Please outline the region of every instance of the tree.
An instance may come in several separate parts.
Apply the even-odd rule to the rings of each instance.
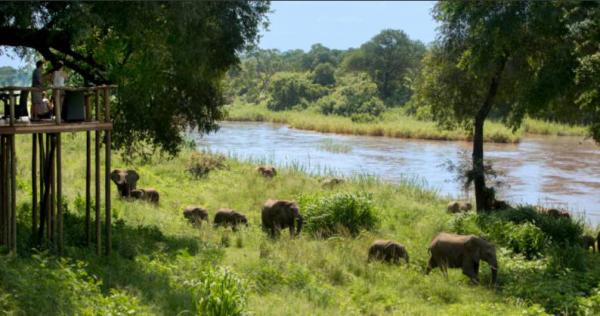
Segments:
[[[539,111],[557,98],[568,95],[573,77],[573,60],[570,56],[570,47],[564,40],[568,30],[563,20],[563,15],[556,2],[475,2],[447,1],[437,3],[434,9],[434,17],[441,23],[438,41],[424,60],[423,71],[416,85],[416,96],[419,102],[431,106],[433,116],[444,126],[463,126],[473,131],[472,169],[469,178],[474,182],[477,211],[491,209],[494,196],[493,189],[486,187],[483,145],[484,122],[493,108],[504,114],[503,121],[516,129],[526,114]]]
[[[411,40],[403,31],[387,29],[381,32],[363,45],[358,49],[348,54],[343,61],[343,68],[348,71],[362,71],[368,73],[372,80],[376,82],[378,89],[380,98],[389,103],[403,104],[410,98],[410,89],[406,82],[406,77],[411,69],[417,68],[422,57],[425,51],[425,46],[421,42]]]
[[[90,84],[114,83],[119,85],[119,103],[113,105],[114,145],[132,151],[141,143],[150,143],[170,153],[176,153],[183,141],[183,135],[186,128],[197,127],[199,132],[209,132],[217,127],[215,121],[223,117],[222,107],[223,101],[221,80],[230,67],[238,63],[238,53],[255,43],[261,22],[263,22],[269,6],[268,2],[239,0],[219,2],[6,2],[0,3],[0,45],[15,47],[17,52],[22,54],[21,48],[32,48],[55,65],[60,60]]]
[[[320,85],[329,87],[334,86],[336,82],[335,77],[335,70],[334,66],[329,63],[322,63],[317,66],[312,73],[312,78],[313,82]]]
[[[317,105],[324,114],[334,114],[344,116],[349,116],[360,117],[357,115],[366,115],[369,117],[378,117],[385,109],[383,102],[377,97],[377,85],[365,74],[351,74],[341,78],[339,84],[331,94],[322,98],[317,101]]]
[[[308,103],[316,100],[327,93],[327,89],[319,85],[311,83],[304,74],[296,73],[281,72],[274,75],[269,89],[270,98],[267,103],[267,108],[274,111],[288,110],[298,106],[305,107]]]

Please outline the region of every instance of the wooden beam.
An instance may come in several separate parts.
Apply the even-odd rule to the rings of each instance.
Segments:
[[[11,253],[16,255],[17,247],[17,225],[16,216],[17,218],[16,209],[16,175],[17,171],[16,164],[16,157],[15,159],[16,152],[15,135],[9,136],[10,142],[10,147],[11,181],[11,231],[11,243],[10,245]]]
[[[57,201],[57,232],[58,238],[57,242],[59,255],[62,255],[64,246],[63,221],[63,214],[62,191],[62,164],[61,141],[61,135],[59,132],[56,136],[56,179]]]
[[[64,123],[60,125],[56,125],[55,123],[34,123],[16,124],[13,126],[0,125],[0,134],[20,134],[43,133],[62,133],[86,131],[107,130],[112,130],[112,123],[98,122],[82,122],[78,123]]]
[[[106,249],[106,254],[107,256],[111,255],[112,250],[111,211],[110,179],[111,159],[111,136],[110,131],[105,131],[105,209]]]
[[[37,187],[37,134],[33,133],[32,136],[32,159],[31,163],[32,187],[32,240],[35,240],[35,236],[37,225],[38,200]]]

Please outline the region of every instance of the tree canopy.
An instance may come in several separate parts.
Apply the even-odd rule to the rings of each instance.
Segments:
[[[196,127],[200,133],[216,129],[215,121],[223,117],[222,79],[229,68],[238,63],[238,54],[256,42],[260,25],[264,22],[269,6],[267,1],[235,1],[193,2],[0,2],[0,46],[12,46],[21,55],[25,53],[23,48],[33,49],[55,65],[59,60],[80,75],[84,81],[90,84],[114,83],[119,85],[119,102],[113,105],[114,131],[114,145],[131,151],[141,142],[152,144],[170,153],[176,153],[182,141],[185,128]]]

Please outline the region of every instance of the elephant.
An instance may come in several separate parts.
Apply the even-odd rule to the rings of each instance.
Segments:
[[[296,235],[299,235],[301,231],[303,222],[303,218],[299,212],[299,207],[295,202],[289,201],[268,199],[263,206],[261,215],[263,228],[268,232],[271,237],[275,237],[279,232],[280,229],[289,228],[290,234],[292,238]]]
[[[582,244],[583,246],[587,251],[590,247],[592,250],[592,252],[595,252],[595,238],[589,235],[585,235],[583,236],[582,237]],[[600,252],[600,249],[599,250]]]
[[[450,213],[454,213],[465,212],[470,211],[472,208],[472,204],[468,202],[463,202],[453,201],[449,203],[447,207],[447,211]]]
[[[272,166],[260,166],[256,168],[257,172],[258,172],[263,176],[269,178],[275,177],[277,173],[275,168]]]
[[[368,253],[368,261],[377,260],[392,263],[399,263],[402,258],[406,261],[407,265],[409,262],[409,256],[404,246],[394,241],[388,240],[376,240],[370,245]]]
[[[235,231],[240,223],[248,226],[248,222],[246,217],[242,214],[230,209],[224,208],[220,208],[216,213],[214,217],[213,223],[216,228],[216,226],[231,227]]]
[[[114,169],[110,175],[111,180],[117,185],[118,190],[121,197],[128,197],[131,195],[131,191],[136,189],[136,184],[139,179],[138,173],[134,170]]]
[[[479,283],[478,275],[480,259],[485,261],[491,266],[492,280],[493,284],[497,283],[498,264],[496,254],[496,249],[494,245],[482,238],[472,235],[459,235],[447,233],[439,233],[432,241],[429,248],[431,256],[425,274],[429,274],[433,268],[439,267],[447,277],[447,268],[461,268],[464,275],[468,276],[473,283]]]
[[[151,188],[146,188],[148,189],[140,189],[132,190],[130,196],[135,199],[147,201],[158,205],[160,196],[159,194],[155,189]]]
[[[344,183],[344,179],[333,177],[335,178],[327,178],[321,181],[322,186],[324,187],[328,187],[330,188],[340,184]]]
[[[570,218],[570,214],[566,211],[553,208],[546,210],[545,214],[546,213],[549,216],[557,219],[561,218],[565,218],[569,219]]]
[[[208,222],[208,211],[203,208],[196,206],[188,206],[184,209],[183,214],[183,216],[189,221],[193,224],[201,224],[201,221],[205,221]]]

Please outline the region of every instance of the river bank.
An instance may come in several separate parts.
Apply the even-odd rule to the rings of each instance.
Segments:
[[[327,116],[319,113],[306,111],[288,111],[274,112],[267,109],[262,105],[244,105],[238,103],[227,107],[228,115],[226,119],[230,121],[245,121],[283,123],[297,129],[310,130],[325,133],[331,133],[355,135],[380,136],[398,138],[436,140],[454,140],[471,141],[471,136],[463,130],[442,130],[433,122],[417,120],[413,117],[407,116],[397,111],[389,111],[383,114],[381,121],[369,123],[361,123],[353,122],[350,118],[331,115]],[[502,124],[495,122],[486,122],[484,137],[485,142],[504,143],[518,143],[524,134],[546,135],[553,136],[584,136],[588,134],[586,128],[581,126],[573,126],[530,119],[524,121],[522,126],[519,130],[514,132]]]

